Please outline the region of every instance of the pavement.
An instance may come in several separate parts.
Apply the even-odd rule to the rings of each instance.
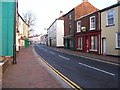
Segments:
[[[41,62],[38,62],[38,61],[33,51],[33,50],[32,46],[27,47],[29,48],[24,48],[20,50],[21,51],[17,53],[17,64],[10,64],[5,72],[3,76],[2,86],[3,90],[7,88],[63,88],[63,84],[62,86],[61,83],[47,70]]]
[[[60,52],[61,52],[73,55],[77,56],[82,57],[88,58],[92,60],[94,59],[95,60],[99,60],[105,62],[109,62],[115,64],[113,63],[120,65],[120,57],[111,56],[105,55],[101,55],[90,53],[83,53],[85,52],[71,50],[62,48],[50,47],[52,48]]]

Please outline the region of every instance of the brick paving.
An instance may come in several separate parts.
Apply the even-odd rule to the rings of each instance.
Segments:
[[[30,48],[25,48],[20,51],[17,55],[17,64],[13,65],[14,64],[10,64],[7,69],[3,76],[3,83],[2,87],[5,88],[63,88],[63,86],[59,83],[57,79],[54,78],[52,74],[50,74],[42,64],[43,63],[38,63],[36,56],[34,55],[32,50],[32,46],[28,47]]]

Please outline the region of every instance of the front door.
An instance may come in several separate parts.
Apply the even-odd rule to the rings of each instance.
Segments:
[[[106,55],[106,39],[104,37],[102,40],[102,54],[105,55]]]
[[[52,39],[50,39],[50,46],[52,46]]]

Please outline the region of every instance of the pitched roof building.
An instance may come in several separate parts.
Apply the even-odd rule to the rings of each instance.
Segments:
[[[92,5],[92,4],[87,1],[89,0],[83,0],[83,2],[77,6],[75,8],[74,6],[75,12],[75,20],[82,16],[83,16],[90,13],[98,10],[97,8]]]
[[[88,0],[83,0],[83,2],[75,7],[67,13],[64,15],[64,44],[65,48],[71,49],[74,50],[75,48],[75,32],[76,34],[75,25],[75,20],[76,20],[81,17],[87,14],[97,11],[98,9],[88,2]]]

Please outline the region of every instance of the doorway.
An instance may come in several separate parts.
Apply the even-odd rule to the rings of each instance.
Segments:
[[[52,46],[52,39],[50,39],[50,46]]]
[[[85,52],[89,52],[89,42],[88,37],[86,37],[85,44],[86,44],[85,47]]]
[[[102,54],[105,55],[106,55],[106,38],[102,38]]]

